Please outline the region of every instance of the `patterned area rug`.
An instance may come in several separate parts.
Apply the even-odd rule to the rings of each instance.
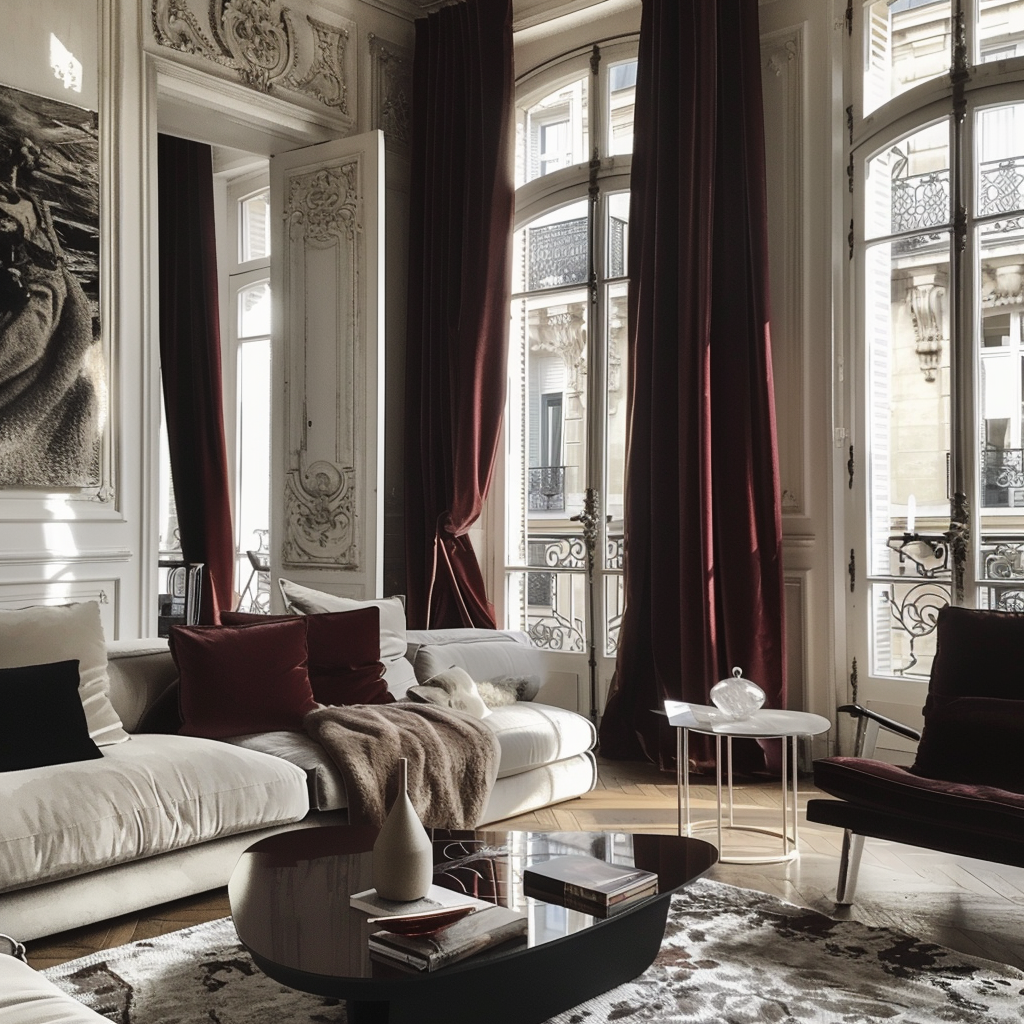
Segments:
[[[764,894],[701,879],[673,898],[665,939],[655,964],[634,981],[554,1018],[550,1024],[722,1022],[726,1024],[830,1022],[849,1024],[882,1021],[892,1024],[1021,1024],[1024,1020],[1024,972],[973,957],[887,929],[837,921]],[[344,1003],[286,989],[263,975],[242,948],[228,918],[89,956],[43,972],[64,990],[119,1024],[344,1024]]]

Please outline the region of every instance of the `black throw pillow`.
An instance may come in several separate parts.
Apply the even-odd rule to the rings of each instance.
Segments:
[[[0,771],[6,772],[99,758],[104,756],[90,736],[84,709],[79,693],[79,660],[68,660],[50,664],[0,669],[0,705],[5,709],[0,719]]]

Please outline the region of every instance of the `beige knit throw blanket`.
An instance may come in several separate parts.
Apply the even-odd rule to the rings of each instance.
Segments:
[[[305,715],[305,731],[325,748],[342,776],[347,792],[349,821],[353,824],[381,825],[397,793],[399,757],[408,758],[408,793],[424,826],[470,830],[480,822],[498,770],[499,748],[496,735],[478,719],[461,711],[433,705],[404,703],[323,707]]]

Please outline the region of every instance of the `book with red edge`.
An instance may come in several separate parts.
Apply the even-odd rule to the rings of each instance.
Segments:
[[[435,971],[515,939],[522,939],[529,932],[526,914],[503,906],[490,905],[485,909],[479,910],[434,933],[420,936],[411,936],[382,931],[369,935],[368,944],[371,958],[424,971]]]
[[[412,901],[397,901],[387,900],[379,896],[374,888],[350,895],[349,902],[351,907],[373,916],[404,915],[415,913],[441,910],[469,905],[481,909],[491,906],[490,902],[431,883],[427,893],[423,898]]]
[[[642,869],[609,863],[587,855],[572,854],[552,858],[526,868],[523,873],[524,894],[548,901],[561,903],[567,899],[582,900],[589,904],[607,907],[638,894],[650,895],[657,891],[658,877],[656,873]]]

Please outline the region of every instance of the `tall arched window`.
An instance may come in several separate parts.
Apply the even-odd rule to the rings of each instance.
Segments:
[[[504,600],[506,626],[526,630],[538,648],[585,655],[593,642],[598,658],[614,659],[622,601],[622,528],[626,393],[628,374],[626,342],[626,262],[636,45],[631,39],[578,52],[526,77],[518,86],[516,221],[504,484],[505,503]],[[588,573],[588,538],[593,540],[593,574]],[[580,517],[594,525],[589,538]]]
[[[848,418],[851,424],[848,523],[850,644],[860,701],[919,716],[934,649],[936,610],[947,603],[996,608],[1024,608],[1024,175],[1024,55],[1024,0],[853,0],[849,122],[851,331],[854,373],[847,375]]]

